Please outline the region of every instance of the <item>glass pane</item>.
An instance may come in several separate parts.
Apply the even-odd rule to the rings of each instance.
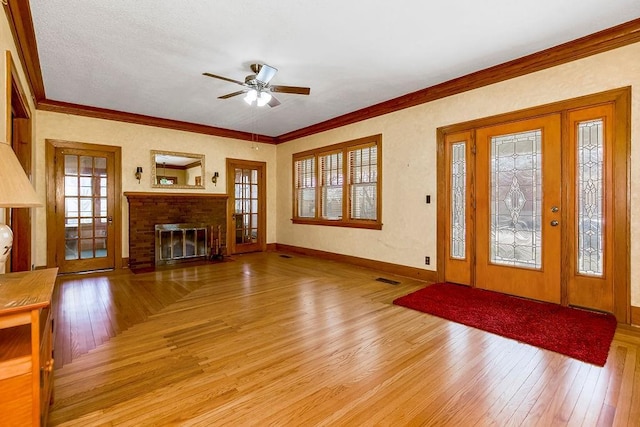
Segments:
[[[95,166],[94,175],[99,176],[106,177],[107,173],[106,168],[107,163],[106,158],[100,157],[96,157],[94,158]]]
[[[64,156],[65,168],[65,175],[78,175],[78,156],[74,155],[66,155]]]
[[[297,200],[298,206],[298,216],[300,217],[311,218],[315,217],[315,195],[316,193],[314,188],[304,188],[298,190]]]
[[[80,228],[80,237],[83,238],[92,238],[93,236],[93,225],[91,224],[83,224]]]
[[[78,205],[78,199],[74,197],[65,197],[65,216],[68,217],[77,217],[79,212]]]
[[[77,219],[65,219],[65,238],[68,239],[77,239],[78,237],[78,226]]]
[[[103,258],[107,256],[106,241],[106,239],[102,238],[98,238],[96,239],[95,240],[95,257],[98,258]]]
[[[351,186],[352,193],[351,218],[360,219],[366,219],[375,220],[377,217],[377,185],[374,183],[370,184],[360,184]]]
[[[100,221],[102,222],[96,222],[95,225],[95,236],[98,237],[106,237],[108,228],[107,224],[108,223]]]
[[[93,239],[80,239],[80,258],[83,259],[93,258],[94,256],[94,243]]]
[[[80,198],[80,216],[83,217],[92,217],[93,215],[93,208],[92,204],[93,200],[90,198]]]
[[[65,243],[65,260],[74,260],[79,258],[78,247],[78,240],[66,240]]]
[[[81,177],[80,180],[80,195],[83,196],[88,197],[93,195],[93,188],[92,184],[93,180],[91,177]]]
[[[94,200],[94,215],[97,217],[106,217],[107,215],[107,199],[105,198],[96,197]]]
[[[603,122],[602,119],[578,123],[577,141],[578,219],[578,273],[596,276],[603,276],[604,244],[603,207],[603,162],[604,158],[603,135]]]
[[[343,185],[342,162],[342,153],[335,153],[320,157],[322,186],[321,197],[322,195],[322,217],[326,219],[342,219],[342,213]]]
[[[65,179],[65,196],[77,196],[78,194],[78,178],[74,176],[65,176],[64,181]]]
[[[295,161],[295,172],[297,215],[299,217],[311,218],[315,217],[315,201],[316,203],[315,190],[316,185],[315,178],[315,163],[314,158],[308,158],[306,159]]]
[[[542,225],[541,221],[542,207],[542,183],[541,130],[493,137],[491,141],[491,207],[490,259],[491,263],[520,267],[540,269],[542,264],[541,246],[542,242]]]
[[[93,175],[93,157],[87,156],[80,156],[80,175],[85,176],[89,176]]]
[[[349,152],[349,165],[351,202],[350,209],[350,218],[355,219],[361,219],[376,220],[377,216],[377,146],[372,146],[350,151]]]
[[[458,259],[465,259],[466,255],[466,142],[459,142],[451,145],[451,219],[451,226],[450,257]]]

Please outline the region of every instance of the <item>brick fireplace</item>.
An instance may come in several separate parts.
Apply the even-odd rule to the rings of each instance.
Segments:
[[[226,242],[227,195],[218,194],[140,192],[125,192],[129,206],[129,266],[133,271],[153,269],[156,264],[156,251],[155,226],[159,224],[197,223],[211,225],[215,231],[220,224],[221,234],[221,242]]]

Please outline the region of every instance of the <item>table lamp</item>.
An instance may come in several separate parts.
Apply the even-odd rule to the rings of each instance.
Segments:
[[[10,145],[0,142],[0,208],[19,208],[38,207],[43,206],[36,193],[23,168]],[[0,273],[4,272],[5,264],[13,244],[13,233],[8,225],[0,223]]]

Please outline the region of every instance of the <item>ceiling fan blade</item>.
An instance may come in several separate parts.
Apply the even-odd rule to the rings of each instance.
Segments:
[[[281,104],[281,102],[277,99],[273,95],[268,103],[269,106],[273,108]]]
[[[278,70],[277,69],[266,64],[263,64],[260,68],[259,72],[256,76],[256,80],[264,84],[268,84],[273,77],[274,77]]]
[[[239,95],[243,94],[247,91],[243,90],[241,91],[239,91],[231,93],[224,95],[218,97],[218,99],[226,99]]]
[[[297,94],[304,95],[310,95],[310,88],[306,87],[286,86],[278,85],[274,85],[269,87],[272,92],[283,93]]]
[[[206,72],[204,72],[203,75],[210,77],[219,79],[230,82],[235,83],[240,85],[244,85],[245,83],[240,81],[228,78],[221,76],[216,75]]]

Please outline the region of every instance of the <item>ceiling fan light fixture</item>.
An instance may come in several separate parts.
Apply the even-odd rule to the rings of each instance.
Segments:
[[[272,95],[267,92],[261,91],[258,98],[257,99],[257,104],[260,108],[261,107],[265,105],[272,99]]]
[[[249,90],[244,98],[244,100],[247,104],[252,105],[253,101],[256,101],[254,100],[258,99],[258,92],[254,89],[250,89],[252,90]]]

